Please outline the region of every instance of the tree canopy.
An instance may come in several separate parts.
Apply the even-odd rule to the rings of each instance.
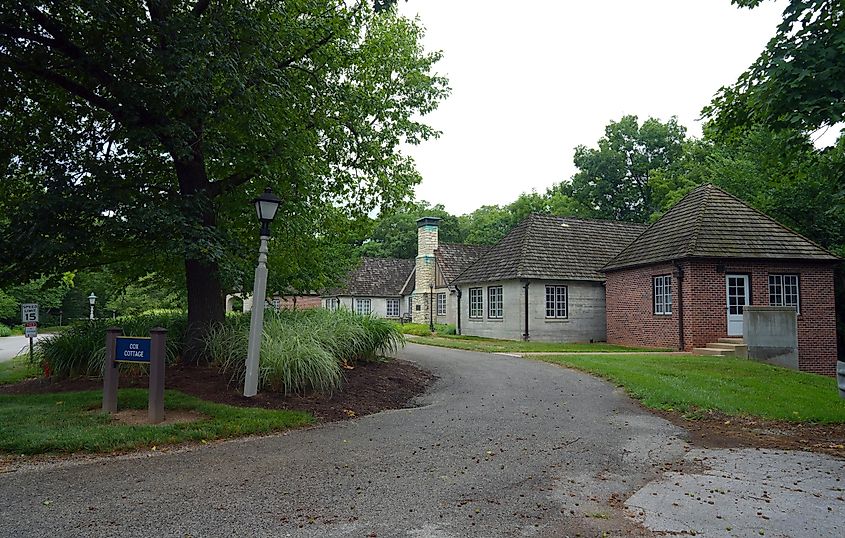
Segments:
[[[845,119],[845,5],[839,0],[789,0],[775,34],[759,57],[739,78],[734,84],[721,89],[709,106],[705,108],[705,115],[715,120],[714,127],[725,132],[739,126],[761,124],[773,128],[786,128],[804,132],[831,126]],[[731,0],[738,6],[753,8],[761,4],[763,0]]]
[[[425,52],[419,44],[423,29],[380,1],[378,14],[368,2],[232,0],[218,2],[179,0],[61,1],[7,2],[0,14],[0,81],[7,90],[0,95],[3,179],[0,189],[0,216],[0,280],[27,279],[72,268],[117,263],[139,277],[155,270],[186,285],[190,328],[188,354],[194,358],[203,326],[223,318],[223,291],[243,286],[249,278],[256,226],[249,200],[268,185],[282,198],[270,263],[282,263],[286,253],[305,263],[303,253],[347,234],[337,220],[361,219],[378,207],[390,207],[405,199],[419,178],[411,159],[399,151],[400,143],[416,144],[438,134],[418,119],[435,108],[448,91],[446,80],[432,71],[441,54]],[[284,270],[296,287],[304,287],[302,266],[285,265]]]

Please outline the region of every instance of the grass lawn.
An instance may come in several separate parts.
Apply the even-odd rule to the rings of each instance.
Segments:
[[[23,395],[0,395],[0,452],[12,454],[70,453],[79,452],[97,453],[156,446],[189,441],[201,441],[275,432],[313,423],[313,417],[307,412],[236,407],[208,402],[176,391],[165,391],[165,412],[175,409],[192,410],[209,417],[190,423],[163,425],[129,425],[118,423],[100,412],[102,391],[85,391]],[[118,398],[118,409],[147,409],[147,391],[143,389],[121,389]]]
[[[685,413],[693,419],[700,410],[714,410],[730,415],[741,415],[797,422],[845,423],[845,400],[839,398],[835,379],[776,367],[744,359],[687,355],[659,355],[615,356],[611,354],[577,355],[532,357],[540,360],[578,369],[603,377],[625,388],[628,393],[648,407]]]
[[[22,356],[6,361],[0,363],[0,385],[12,383],[16,383],[22,380],[39,376],[41,372],[38,367],[31,364],[26,356]]]
[[[640,348],[623,346],[604,343],[563,343],[504,340],[469,336],[458,336],[439,335],[435,336],[421,336],[408,341],[415,343],[473,351],[490,352],[512,352],[517,353],[540,352],[613,352],[636,351],[656,351],[652,348]]]

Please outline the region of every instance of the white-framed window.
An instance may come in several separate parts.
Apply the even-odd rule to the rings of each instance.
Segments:
[[[545,317],[551,319],[564,319],[568,318],[568,287],[559,285],[545,285]]]
[[[446,293],[437,293],[437,316],[446,316],[447,295]]]
[[[660,275],[653,278],[653,295],[654,299],[653,303],[654,315],[672,315],[672,279],[671,275]]]
[[[503,293],[502,286],[492,286],[487,288],[488,292],[488,318],[497,319],[501,319],[503,316]]]
[[[769,306],[794,306],[800,314],[799,281],[799,276],[796,274],[770,274],[768,278],[769,290]]]
[[[369,315],[371,312],[371,299],[368,298],[364,299],[355,299],[356,309],[356,313],[360,315]]]
[[[483,288],[469,288],[469,317],[476,319],[483,317]]]
[[[408,305],[407,312],[409,315],[412,314],[413,308],[413,297],[414,296],[410,295],[408,297]]]
[[[386,301],[386,317],[399,317],[400,313],[400,299],[394,299],[388,298]]]

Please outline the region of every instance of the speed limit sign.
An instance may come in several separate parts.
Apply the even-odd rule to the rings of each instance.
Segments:
[[[39,313],[38,304],[33,303],[31,304],[22,304],[21,310],[22,314],[22,323],[24,324],[31,323],[35,322],[36,324],[39,320]]]

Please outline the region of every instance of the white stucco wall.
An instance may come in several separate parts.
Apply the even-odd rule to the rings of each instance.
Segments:
[[[605,292],[603,283],[584,281],[531,281],[529,288],[529,334],[532,341],[577,342],[606,341]],[[464,335],[517,340],[522,339],[524,331],[524,290],[522,281],[504,281],[461,285],[462,294],[461,305],[461,328]],[[545,284],[568,286],[568,317],[564,319],[546,319],[545,314]],[[503,290],[503,319],[489,319],[487,287],[501,285]],[[483,318],[471,319],[469,315],[469,288],[483,287]]]

